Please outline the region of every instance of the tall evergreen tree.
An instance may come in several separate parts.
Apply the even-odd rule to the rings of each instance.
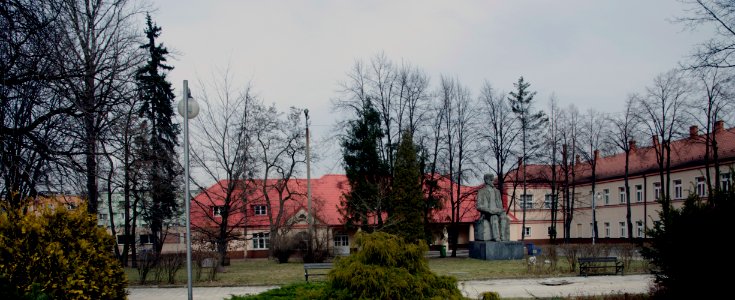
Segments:
[[[401,236],[408,242],[417,242],[425,237],[423,230],[423,212],[422,208],[424,203],[421,182],[421,174],[414,145],[412,136],[409,131],[405,131],[402,136],[397,152],[391,194],[391,200],[392,214],[389,216],[395,221],[395,225],[390,229],[397,235]]]
[[[141,46],[149,56],[147,63],[138,70],[136,76],[139,86],[142,103],[139,113],[145,120],[146,133],[143,157],[146,162],[147,183],[146,188],[148,196],[145,202],[143,216],[147,220],[153,235],[153,242],[156,252],[160,253],[165,232],[163,227],[166,220],[172,218],[178,210],[177,197],[177,181],[182,170],[178,167],[175,148],[178,144],[177,137],[180,132],[178,125],[171,122],[174,115],[173,102],[175,97],[171,85],[166,78],[166,72],[172,70],[171,66],[165,64],[168,51],[162,44],[156,44],[156,39],[161,35],[161,28],[154,24],[149,14],[145,32],[148,43]]]
[[[522,164],[523,180],[523,192],[522,196],[524,201],[521,201],[523,214],[522,229],[522,235],[521,239],[525,240],[525,228],[527,201],[526,166],[529,155],[534,153],[542,144],[539,137],[543,136],[541,131],[542,127],[548,120],[543,111],[533,112],[532,109],[533,99],[536,93],[529,90],[531,84],[524,81],[522,75],[514,85],[517,90],[510,93],[509,99],[512,110],[516,115],[521,125],[522,149]]]
[[[343,164],[351,190],[344,197],[344,215],[348,226],[359,226],[366,230],[370,229],[370,218],[378,218],[375,222],[378,227],[383,226],[382,213],[387,210],[386,187],[388,180],[388,165],[380,158],[379,143],[383,135],[380,125],[380,116],[369,100],[363,101],[362,106],[358,113],[358,119],[349,122],[346,136],[342,139],[341,143],[343,154]]]

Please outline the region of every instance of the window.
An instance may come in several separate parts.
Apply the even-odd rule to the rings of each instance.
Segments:
[[[544,204],[544,208],[549,209],[551,209],[553,204],[554,198],[554,194],[547,194],[545,195]]]
[[[626,222],[619,222],[620,228],[620,236],[621,238],[625,238],[627,235],[627,233]]]
[[[619,187],[619,195],[620,203],[626,203],[626,194],[625,187]]]
[[[254,233],[252,238],[253,244],[253,249],[268,249],[269,247],[269,233]]]
[[[529,194],[525,194],[527,195],[521,195],[521,208],[532,209],[533,207],[533,195]]]
[[[225,206],[213,206],[212,208],[213,212],[213,216],[216,217],[221,217],[225,209]]]
[[[578,223],[577,226],[577,237],[581,237],[582,235],[581,230],[582,230],[581,228],[582,224],[580,223]]]
[[[252,206],[254,213],[254,215],[266,215],[266,212],[267,210],[265,205],[254,205]]]
[[[151,234],[141,234],[140,237],[140,244],[152,244],[154,239],[154,236]]]
[[[704,177],[697,177],[696,180],[696,191],[698,196],[702,197],[706,196],[705,179]]]
[[[108,215],[106,214],[100,213],[98,216],[98,220],[103,223],[106,223],[108,219]]]
[[[654,199],[659,200],[661,196],[661,183],[659,182],[655,182],[653,183],[654,195]]]
[[[639,202],[643,202],[643,186],[641,185],[637,185],[635,186],[636,190],[636,201]]]
[[[637,237],[641,238],[644,237],[643,221],[636,221],[637,235]]]
[[[609,189],[603,189],[603,193],[604,203],[605,205],[609,205],[610,203],[610,193]]]
[[[334,238],[334,246],[337,247],[344,247],[349,246],[349,240],[347,235],[341,234],[337,234]]]
[[[681,199],[682,197],[682,181],[679,179],[673,181],[674,185],[674,190],[675,194],[674,195],[674,199]]]
[[[722,173],[720,176],[721,183],[721,187],[722,191],[729,191],[731,184],[732,184],[731,179],[730,173]]]
[[[605,222],[604,225],[604,233],[606,238],[609,238],[610,236],[610,224],[609,222]]]
[[[524,236],[527,237],[531,235],[531,227],[524,227]]]

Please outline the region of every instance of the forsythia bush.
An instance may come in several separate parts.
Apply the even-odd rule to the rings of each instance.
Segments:
[[[455,278],[446,276],[438,276],[430,271],[424,252],[428,250],[426,244],[422,241],[418,244],[407,243],[400,237],[380,232],[370,234],[358,234],[356,242],[361,249],[356,253],[339,260],[329,275],[329,281],[325,290],[324,298],[331,299],[462,299],[461,293],[457,287],[457,282]]]
[[[4,209],[0,213],[0,289],[5,296],[30,297],[39,292],[51,299],[126,299],[126,278],[120,263],[111,256],[111,248],[114,244],[113,238],[103,229],[97,227],[95,218],[86,212],[84,206],[74,210],[68,211],[62,208],[58,209],[54,212],[47,210],[36,213],[24,213],[15,209]]]

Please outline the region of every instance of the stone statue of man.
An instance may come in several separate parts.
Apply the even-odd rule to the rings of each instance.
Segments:
[[[494,241],[508,241],[510,236],[509,223],[509,219],[503,207],[501,195],[499,190],[493,187],[492,183],[494,179],[493,174],[485,174],[484,179],[485,187],[478,191],[477,196],[476,207],[481,214],[480,219],[476,222],[475,235],[475,240]]]

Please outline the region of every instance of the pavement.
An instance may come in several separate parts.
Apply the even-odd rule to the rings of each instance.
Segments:
[[[531,298],[538,297],[572,296],[585,295],[596,295],[616,293],[648,293],[650,283],[654,280],[652,275],[627,275],[625,276],[558,277],[548,278],[475,280],[459,282],[459,288],[465,296],[476,300],[480,294],[487,291],[494,291],[499,293],[501,297]],[[277,287],[275,286],[244,286],[242,287],[197,287],[193,288],[194,299],[201,300],[220,300],[228,298],[234,295],[257,294]],[[187,288],[132,287],[127,290],[130,292],[129,299],[134,300],[172,300],[187,299]]]

